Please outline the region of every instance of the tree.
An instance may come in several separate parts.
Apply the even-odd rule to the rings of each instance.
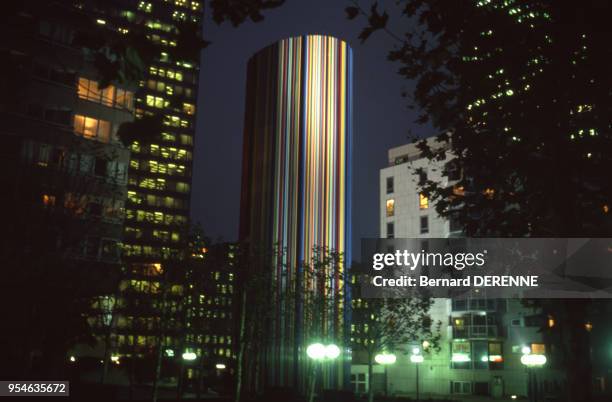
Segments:
[[[609,118],[612,112],[610,26],[606,20],[610,12],[610,2],[600,1],[551,3],[537,0],[483,0],[453,2],[441,1],[407,0],[399,2],[407,29],[400,35],[390,33],[399,42],[389,53],[389,60],[399,63],[399,74],[416,84],[414,92],[406,95],[421,112],[418,123],[429,123],[442,132],[437,138],[445,147],[431,147],[424,141],[419,142],[423,155],[431,159],[445,160],[447,148],[452,156],[447,172],[458,167],[463,173],[456,186],[448,187],[429,181],[423,183],[423,192],[435,202],[437,213],[459,222],[468,236],[601,236],[610,234],[609,206],[612,188],[608,173],[612,165],[612,136]],[[590,400],[590,373],[588,343],[584,331],[584,314],[591,308],[582,300],[536,303],[543,313],[566,318],[554,330],[564,328],[566,341],[560,345],[567,360],[569,400]],[[355,2],[347,11],[349,18],[368,15],[368,24],[360,35],[363,41],[377,30],[387,30],[389,15],[379,11],[376,2],[368,13]]]
[[[372,402],[374,398],[374,391],[372,386],[373,366],[376,354],[389,353],[411,353],[410,345],[416,345],[423,346],[424,353],[435,353],[440,352],[441,322],[432,322],[429,312],[434,299],[423,293],[406,294],[405,291],[396,298],[389,297],[383,298],[363,298],[360,285],[363,280],[368,280],[368,273],[358,264],[353,264],[353,274],[355,278],[353,282],[353,323],[356,329],[351,335],[353,339],[352,347],[356,354],[361,353],[365,359],[368,366],[368,401]]]
[[[238,244],[236,248],[237,260],[237,277],[236,296],[238,319],[236,371],[236,386],[234,396],[234,401],[239,402],[243,400],[246,391],[253,393],[259,393],[263,387],[262,378],[265,367],[264,357],[271,338],[270,328],[274,319],[276,303],[291,303],[290,298],[280,293],[279,281],[274,280],[273,270],[269,268],[284,256],[284,251],[276,248],[272,250],[264,250],[245,244]]]

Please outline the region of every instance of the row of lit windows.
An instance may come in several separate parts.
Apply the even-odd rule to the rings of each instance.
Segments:
[[[146,95],[146,102],[147,106],[158,108],[165,108],[169,106],[169,101],[165,99],[162,97],[150,95]]]
[[[153,190],[168,191],[172,191],[182,193],[189,193],[190,189],[190,185],[188,183],[180,182],[169,182],[163,178],[130,178],[129,183],[131,185],[136,185],[142,188]]]
[[[393,199],[388,199],[386,202],[386,215],[387,217],[391,217],[395,215],[395,200]],[[429,204],[428,197],[422,193],[420,193],[418,203],[419,201],[419,209],[421,210],[425,210],[429,208]]]
[[[149,79],[146,83],[148,89],[153,90],[159,92],[164,92],[168,95],[171,96],[175,95],[184,96],[188,98],[193,98],[193,92],[192,88],[182,86],[178,85],[169,84],[163,81]],[[141,86],[144,86],[144,82],[143,82]]]
[[[177,47],[177,42],[174,40],[169,40],[159,35],[155,34],[150,34],[152,35],[147,35],[147,38],[156,44],[160,44],[163,46]]]
[[[179,116],[171,115],[166,115],[164,119],[163,124],[167,126],[173,127],[190,128],[191,124],[189,120],[183,119],[182,120]]]
[[[152,173],[163,174],[174,176],[185,176],[187,170],[185,166],[183,165],[171,163],[160,162],[153,160],[143,161],[139,161],[134,159],[130,161],[130,167],[137,170],[148,171]]]
[[[134,204],[139,205],[145,204],[149,206],[170,208],[173,209],[188,209],[188,201],[167,196],[159,196],[151,194],[144,195],[137,193],[134,191],[127,191],[127,197],[130,202]]]
[[[215,345],[219,344],[220,345],[232,345],[232,337],[227,335],[211,335],[197,334],[199,335],[192,334],[188,334],[186,338],[188,343],[211,344]]]
[[[169,214],[157,211],[154,212],[138,210],[126,209],[126,219],[132,221],[153,223],[157,224],[172,225],[184,225],[187,221],[187,217],[182,215],[177,215]]]
[[[147,106],[152,107],[163,109],[163,108],[167,108],[170,104],[168,100],[160,96],[146,95],[146,102]],[[187,102],[182,102],[182,110],[184,114],[191,115],[195,115],[195,105]],[[169,116],[168,121],[172,124],[170,125],[175,125],[173,121],[176,116]],[[180,121],[179,125],[183,127],[183,121]]]
[[[124,256],[129,257],[148,257],[168,259],[169,258],[174,258],[180,255],[180,253],[178,249],[167,247],[160,247],[125,244],[124,243],[123,248]]]
[[[192,159],[192,153],[184,149],[173,147],[165,146],[161,146],[157,144],[151,144],[147,147],[143,147],[137,142],[133,142],[130,148],[133,153],[148,153],[154,156],[159,156],[166,159],[171,159],[179,161],[188,161]]]
[[[130,91],[124,90],[111,85],[103,89],[98,88],[98,82],[81,77],[78,78],[78,94],[79,98],[103,104],[107,106],[130,110],[133,110],[133,106],[134,94]]]
[[[180,240],[180,234],[177,232],[170,232],[168,231],[155,229],[152,233],[154,239],[155,239],[167,242],[169,241],[174,242],[179,242]]]
[[[161,137],[162,141],[168,142],[177,143],[177,139],[181,145],[186,145],[193,146],[193,136],[188,134],[177,134],[165,132],[162,132]]]
[[[168,69],[162,67],[150,66],[149,71],[150,75],[154,75],[178,81],[183,81],[183,72],[179,70]]]

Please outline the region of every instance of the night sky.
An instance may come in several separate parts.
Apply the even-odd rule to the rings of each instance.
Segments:
[[[408,129],[421,136],[432,135],[432,129],[414,124],[416,113],[407,108],[407,100],[401,97],[402,88],[410,89],[410,83],[396,74],[397,66],[386,60],[387,51],[396,44],[391,37],[381,32],[375,33],[363,46],[357,38],[365,23],[364,19],[348,21],[344,9],[349,2],[341,0],[288,0],[284,6],[266,12],[264,21],[257,23],[247,22],[236,29],[228,23],[218,26],[207,17],[204,28],[205,39],[213,42],[203,51],[201,68],[193,181],[192,219],[202,224],[205,234],[215,240],[236,241],[238,232],[241,177],[241,166],[246,67],[248,59],[260,49],[283,38],[306,34],[328,34],[347,41],[354,51],[354,128],[353,191],[353,259],[359,259],[359,240],[364,237],[379,237],[379,170],[387,165],[387,149],[408,142]],[[395,18],[395,23],[406,23]],[[389,10],[393,20],[393,10]]]

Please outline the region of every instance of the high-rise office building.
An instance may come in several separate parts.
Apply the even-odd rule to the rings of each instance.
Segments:
[[[352,70],[352,50],[345,42],[329,36],[309,35],[282,40],[261,50],[251,58],[248,65],[246,111],[244,134],[243,173],[240,231],[240,238],[258,250],[284,250],[282,259],[272,264],[273,280],[280,290],[275,293],[278,315],[271,325],[270,345],[267,350],[267,380],[270,384],[296,385],[307,376],[300,376],[300,362],[305,360],[305,345],[315,337],[336,341],[344,336],[344,285],[346,272],[340,267],[333,274],[327,290],[329,298],[337,298],[338,313],[332,315],[316,330],[306,330],[303,324],[308,318],[302,300],[291,305],[283,295],[304,276],[304,267],[312,263],[314,250],[319,247],[343,253],[345,262],[351,259],[351,212]]]
[[[120,246],[122,242],[129,152],[116,135],[117,129],[134,118],[134,88],[114,83],[99,89],[97,71],[92,61],[75,42],[76,36],[95,32],[95,24],[84,24],[88,17],[83,10],[67,2],[49,2],[25,1],[14,5],[16,13],[8,13],[3,20],[0,47],[5,65],[12,72],[3,77],[0,107],[2,150],[2,172],[0,179],[10,213],[5,222],[5,229],[10,235],[3,244],[3,275],[6,286],[0,293],[12,300],[2,304],[12,306],[3,316],[15,322],[13,334],[2,343],[16,345],[8,353],[6,366],[18,370],[31,370],[40,365],[51,367],[61,363],[62,356],[48,340],[55,336],[61,340],[68,323],[80,320],[84,313],[91,313],[85,301],[112,293],[120,274]],[[9,338],[16,334],[31,334],[26,342]],[[53,324],[46,320],[54,316]],[[12,320],[12,313],[20,319]]]
[[[192,44],[196,43],[195,36],[201,29],[203,6],[202,1],[170,0],[132,1],[125,0],[111,3],[89,2],[62,5],[81,15],[81,26],[91,25],[93,34],[103,37],[102,43],[120,51],[123,37],[127,48],[119,57],[121,68],[118,81],[131,81],[134,87],[128,93],[112,85],[100,91],[94,78],[101,75],[99,58],[95,48],[80,49],[81,44],[73,44],[75,51],[84,53],[93,63],[90,74],[78,77],[79,97],[113,109],[114,113],[106,112],[110,117],[99,117],[84,112],[74,115],[74,130],[85,138],[95,137],[102,142],[111,138],[108,120],[120,117],[115,110],[129,100],[129,118],[139,120],[147,117],[158,118],[161,122],[162,132],[157,136],[157,126],[132,126],[142,131],[150,127],[151,132],[128,133],[130,138],[124,157],[124,198],[121,205],[121,262],[123,270],[118,290],[108,292],[105,299],[94,304],[99,313],[89,319],[97,334],[105,333],[110,325],[113,334],[104,347],[116,356],[149,357],[161,347],[173,348],[183,344],[184,330],[176,312],[181,311],[180,301],[184,292],[183,285],[166,276],[170,264],[178,264],[186,258],[196,105],[198,85],[200,49],[195,46],[186,46],[182,41],[193,33]],[[47,28],[48,34],[69,40],[79,36],[70,31],[63,34],[52,26]],[[162,318],[162,308],[174,312]],[[118,125],[112,125],[112,133],[116,132]],[[130,76],[133,69],[139,71]],[[149,65],[139,66],[144,61]]]
[[[172,0],[121,2],[125,7],[113,10],[108,15],[99,17],[110,28],[128,34],[132,29],[142,33],[158,52],[150,65],[146,66],[146,77],[141,82],[135,98],[135,114],[137,119],[149,116],[161,116],[163,123],[162,136],[146,142],[135,141],[129,146],[131,151],[125,219],[123,258],[127,275],[120,285],[122,294],[129,295],[118,300],[114,344],[117,353],[139,357],[151,353],[159,347],[178,350],[182,347],[184,334],[180,319],[171,314],[162,321],[158,297],[164,281],[170,280],[164,274],[171,264],[185,259],[190,202],[195,119],[199,72],[199,49],[181,47],[180,36],[187,26],[195,27],[194,34],[200,30],[204,4],[200,1]],[[181,298],[184,292],[182,284],[167,284],[169,291],[166,302],[170,311],[179,311]],[[164,335],[159,346],[160,324]]]

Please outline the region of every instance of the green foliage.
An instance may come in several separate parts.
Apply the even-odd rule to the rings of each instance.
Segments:
[[[419,144],[426,157],[439,160],[454,158],[463,170],[463,177],[456,184],[464,193],[458,197],[451,189],[432,182],[425,183],[424,191],[436,204],[436,210],[443,216],[451,216],[462,224],[467,235],[543,236],[564,235],[602,235],[611,230],[607,213],[612,191],[608,173],[612,167],[612,135],[609,117],[612,113],[609,28],[601,16],[610,6],[600,2],[567,2],[555,4],[533,0],[500,1],[463,1],[459,2],[409,0],[399,2],[402,17],[406,18],[406,32],[392,36],[400,42],[389,54],[389,59],[399,64],[399,74],[415,83],[411,104],[422,112],[417,122],[431,124],[444,133],[452,132],[452,138],[439,138],[448,149],[433,149],[423,142]],[[368,25],[361,34],[367,37],[375,30],[386,29],[378,11],[369,13]],[[351,9],[348,16],[355,16],[355,10]]]
[[[457,220],[467,236],[608,236],[612,230],[608,214],[612,193],[612,126],[609,119],[612,114],[612,49],[610,45],[610,3],[600,0],[585,2],[551,2],[535,0],[475,0],[471,1],[405,0],[397,2],[407,30],[400,35],[391,35],[399,42],[387,57],[399,65],[399,74],[416,85],[410,96],[411,106],[421,111],[417,122],[430,124],[443,133],[434,145],[415,139],[424,156],[431,160],[448,161],[444,169],[447,174],[456,165],[462,169],[462,177],[450,187],[429,180],[421,184],[423,192],[433,201],[439,214]],[[589,400],[591,378],[590,341],[584,325],[593,305],[585,300],[540,300],[529,303],[543,314],[558,317],[556,326],[544,331],[563,357],[567,375],[569,400]],[[369,20],[363,35],[386,28]],[[357,13],[351,8],[347,14],[353,18]],[[599,321],[592,324],[596,329],[605,319]]]
[[[156,114],[151,116],[145,116],[139,119],[121,124],[117,132],[117,135],[120,140],[126,147],[137,141],[143,144],[149,144],[160,139],[163,128],[163,116],[160,114]]]
[[[237,26],[249,19],[253,22],[259,22],[265,19],[261,11],[278,7],[284,4],[285,0],[211,0],[210,5],[212,12],[213,19],[218,25],[225,21],[230,21],[233,26]]]

